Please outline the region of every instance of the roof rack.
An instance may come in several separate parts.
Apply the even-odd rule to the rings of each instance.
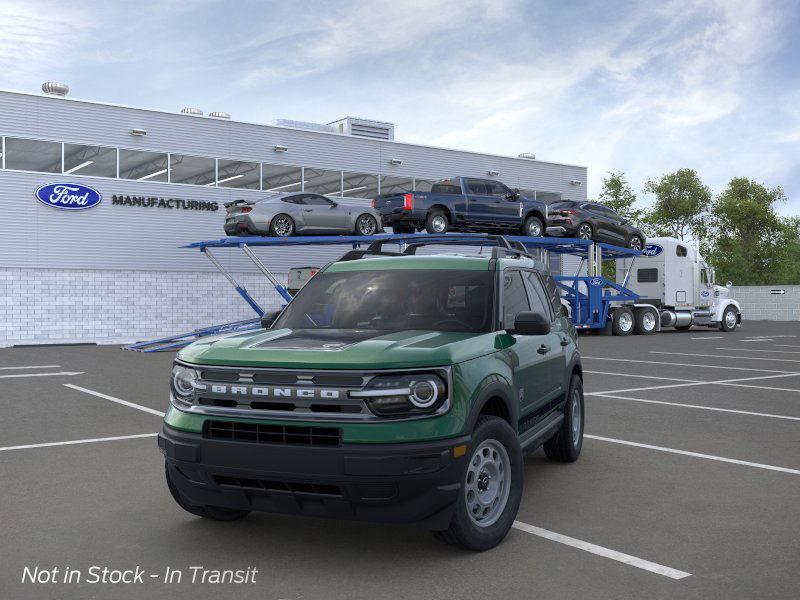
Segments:
[[[431,245],[492,246],[492,258],[496,259],[501,257],[534,258],[520,242],[509,242],[503,235],[445,234],[429,234],[423,236],[415,235],[410,239],[397,239],[397,237],[373,240],[366,250],[354,250],[343,256],[339,261],[355,260],[368,255],[387,256],[404,256],[415,255],[417,250],[422,247]],[[400,253],[387,252],[383,250],[383,245],[388,243],[395,244],[407,244],[405,249]]]

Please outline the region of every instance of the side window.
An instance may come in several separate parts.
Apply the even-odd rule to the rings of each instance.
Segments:
[[[493,196],[504,197],[510,193],[510,189],[503,184],[499,182],[485,182],[484,185],[486,186],[488,194]]]
[[[549,274],[542,274],[542,277],[547,295],[551,306],[555,315],[561,315],[562,313],[561,292],[553,276]]]
[[[679,257],[686,257],[688,254],[687,248],[685,246],[679,245],[676,248],[676,255]]]
[[[305,195],[296,195],[294,196],[289,196],[282,198],[283,202],[294,204],[301,204],[299,205],[305,204]]]
[[[503,273],[503,326],[506,328],[513,328],[515,317],[519,312],[530,311],[530,306],[528,296],[520,272],[508,270]]]
[[[709,284],[710,283],[707,269],[703,268],[700,272],[701,278],[701,283],[705,284]]]
[[[322,206],[328,206],[332,204],[330,200],[324,197],[317,195],[310,194],[305,197],[305,204],[311,205]]]
[[[643,268],[637,270],[637,282],[642,283],[653,283],[658,281],[658,268]]]
[[[539,313],[552,320],[553,316],[549,302],[538,275],[534,272],[526,271],[524,274],[524,278],[528,286],[529,297],[530,299],[531,311]]]
[[[478,195],[486,195],[489,193],[486,185],[483,181],[479,180],[471,179],[466,179],[466,184],[468,189],[468,193]]]

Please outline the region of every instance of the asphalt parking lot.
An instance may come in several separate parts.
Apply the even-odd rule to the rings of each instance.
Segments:
[[[139,354],[101,345],[0,349],[0,532],[0,596],[11,599],[34,598],[245,598],[638,598],[796,598],[800,596],[800,337],[800,323],[746,322],[744,328],[729,334],[706,329],[629,338],[582,336],[586,385],[586,439],[580,461],[569,465],[550,463],[540,450],[526,459],[526,487],[516,526],[502,545],[484,554],[466,553],[441,544],[426,533],[413,528],[257,514],[237,523],[208,522],[183,512],[168,495],[155,436],[165,404],[172,354]],[[255,584],[174,583],[146,576],[142,584],[21,583],[25,567],[86,569],[93,565],[163,574],[167,568],[259,569]]]

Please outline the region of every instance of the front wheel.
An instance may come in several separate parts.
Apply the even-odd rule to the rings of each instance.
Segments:
[[[719,326],[720,330],[726,332],[730,332],[734,331],[737,327],[738,323],[738,319],[736,311],[732,306],[727,307],[723,313],[722,321],[721,321]]]
[[[535,216],[529,216],[525,221],[522,231],[522,236],[537,237],[541,237],[544,232],[544,227],[541,219]]]
[[[362,214],[356,219],[355,231],[356,235],[368,236],[376,233],[378,229],[377,221],[374,216],[367,214]]]
[[[627,246],[631,249],[640,251],[644,248],[644,243],[641,237],[637,235],[633,235],[629,240]]]
[[[523,458],[516,433],[504,419],[491,416],[481,416],[474,431],[462,480],[462,487],[449,528],[445,531],[435,532],[436,536],[446,542],[472,551],[485,551],[499,544],[506,536],[516,518],[523,491]]]
[[[576,373],[572,375],[564,409],[564,419],[557,433],[546,442],[543,447],[548,459],[559,462],[573,462],[577,460],[581,452],[584,429],[584,397],[581,377]]]

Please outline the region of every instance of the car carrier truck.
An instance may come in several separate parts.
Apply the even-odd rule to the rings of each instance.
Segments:
[[[730,297],[730,282],[725,286],[716,285],[713,268],[707,265],[695,248],[676,238],[650,238],[640,256],[616,259],[616,282],[640,297],[635,303],[621,304],[613,307],[610,312],[610,326],[614,335],[626,335],[630,333],[649,334],[664,328],[672,327],[678,330],[689,330],[693,325],[717,328],[727,332],[735,330],[742,322],[742,314],[738,302]]]

